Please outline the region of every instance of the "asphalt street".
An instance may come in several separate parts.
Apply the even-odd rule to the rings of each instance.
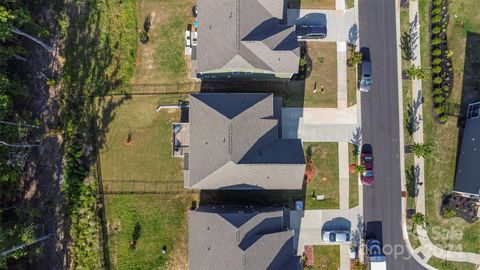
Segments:
[[[362,113],[362,138],[363,144],[370,144],[374,155],[375,181],[373,185],[364,187],[364,218],[367,236],[378,237],[383,243],[385,252],[387,256],[387,269],[397,270],[404,269],[408,270],[423,269],[409,254],[402,237],[401,216],[401,181],[399,131],[398,77],[397,57],[395,0],[359,0],[359,25],[360,47],[363,52],[369,52],[372,65],[372,78],[373,82],[371,91],[367,93],[362,93],[361,103]]]

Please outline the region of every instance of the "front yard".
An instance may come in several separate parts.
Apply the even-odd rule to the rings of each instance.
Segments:
[[[311,147],[311,159],[315,165],[315,174],[313,180],[307,184],[305,196],[305,209],[339,209],[339,174],[338,151],[338,143],[331,143],[323,142],[321,143],[304,143],[304,148],[307,153]],[[325,195],[325,200],[316,200],[315,195]]]
[[[314,270],[335,270],[339,269],[340,265],[340,245],[323,245],[321,246],[314,246]]]

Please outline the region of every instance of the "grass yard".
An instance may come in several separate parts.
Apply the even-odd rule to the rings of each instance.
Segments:
[[[357,67],[355,66],[351,67],[347,65],[347,106],[351,106],[357,103]],[[347,59],[349,59],[351,54],[351,50],[347,48]]]
[[[352,208],[359,205],[359,178],[358,174],[354,173],[355,174],[349,173],[349,208]],[[358,155],[354,155],[355,149],[354,145],[350,143],[348,144],[349,156],[349,165],[352,164],[357,164],[358,162]]]
[[[148,33],[149,40],[145,45],[138,41],[138,54],[135,73],[132,82],[135,83],[167,83],[188,81],[190,77],[190,70],[189,61],[184,54],[184,34],[188,24],[193,24],[192,7],[196,4],[196,0],[164,0],[160,1],[152,0],[137,0],[138,33],[142,31],[145,19],[149,14],[152,22],[150,30]]]
[[[307,151],[308,146],[312,148],[312,160],[314,161],[316,169],[314,178],[307,186],[305,196],[305,209],[339,209],[339,174],[338,151],[338,143],[323,142],[321,143],[304,143],[304,149]],[[312,197],[313,194],[318,195],[325,195],[325,201],[320,201],[314,200]]]
[[[447,261],[446,265],[445,266],[445,261],[436,257],[432,256],[429,260],[428,263],[429,265],[434,267],[439,270],[475,270],[476,266],[474,264],[458,262]]]
[[[336,42],[307,42],[307,52],[312,62],[312,70],[310,76],[305,81],[304,105],[307,107],[317,106],[315,107],[333,108],[337,108],[337,59]],[[324,92],[321,94],[321,87],[324,86]],[[317,89],[316,94],[314,91],[315,85]]]
[[[121,96],[105,97],[98,126],[101,131],[99,135],[100,156],[103,179],[126,180],[182,180],[182,158],[172,158],[171,149],[171,123],[180,121],[180,111],[175,109],[162,110],[160,113],[155,111],[158,104],[175,104],[179,97],[175,95],[156,95],[152,96],[136,96],[126,99]],[[131,146],[125,143],[130,132],[132,140]],[[111,109],[108,104],[116,104]]]
[[[434,154],[425,160],[426,210],[426,215],[430,237],[434,228],[448,229],[451,225],[457,230],[463,230],[463,239],[450,244],[461,244],[464,251],[480,253],[480,222],[469,224],[457,218],[451,219],[444,219],[439,214],[439,210],[442,194],[453,188],[457,148],[458,135],[457,118],[450,117],[445,125],[435,124],[432,118],[431,110],[430,79],[423,80],[423,88],[429,91],[425,94],[424,117],[424,133],[426,142],[432,142],[437,146]],[[480,31],[480,16],[476,11],[476,1],[457,0],[459,1],[450,1],[450,14],[455,14],[464,20],[464,27],[454,26],[456,20],[450,20],[448,35],[449,47],[453,52],[453,61],[455,76],[455,87],[449,101],[460,104],[462,81],[459,76],[463,68],[465,48],[466,31]],[[420,13],[422,65],[427,67],[430,63],[429,54],[429,44],[428,25],[428,11],[430,0],[419,0]],[[432,238],[433,242],[440,246],[442,245],[440,240]]]
[[[323,245],[321,246],[314,246],[314,270],[335,270],[339,269],[340,265],[340,245]]]
[[[188,265],[188,233],[187,210],[193,199],[192,195],[180,194],[176,196],[167,197],[160,195],[106,195],[105,197],[109,244],[110,262],[112,269],[186,269]],[[130,247],[136,223],[139,228],[139,236],[135,248]],[[165,244],[167,251],[165,255],[161,251]]]
[[[300,9],[298,8],[307,9],[324,9],[335,10],[336,8],[335,4],[335,0],[288,0],[288,7],[294,9]]]

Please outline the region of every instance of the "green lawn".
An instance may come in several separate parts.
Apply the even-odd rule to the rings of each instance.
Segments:
[[[306,151],[308,147],[312,147],[312,160],[314,161],[316,169],[315,176],[311,183],[307,184],[305,199],[305,209],[339,209],[339,180],[338,147],[338,143],[329,143],[323,142],[321,143],[304,143],[304,148]],[[314,200],[311,195],[315,193],[317,195],[325,195],[325,201],[320,201]]]
[[[475,270],[476,268],[475,264],[457,262],[447,261],[445,266],[445,261],[442,259],[437,258],[432,256],[427,263],[439,270]]]
[[[431,111],[430,79],[423,80],[423,89],[427,89],[424,106],[424,133],[426,141],[435,143],[436,149],[435,154],[426,159],[425,165],[426,203],[426,213],[430,236],[434,228],[449,229],[452,225],[455,229],[463,231],[463,239],[451,244],[461,244],[464,251],[480,253],[480,222],[469,224],[457,218],[453,219],[443,219],[439,214],[442,193],[452,189],[454,181],[458,134],[457,119],[450,117],[445,125],[438,125],[433,122]],[[448,34],[449,47],[453,52],[453,61],[455,76],[455,88],[449,100],[455,103],[460,103],[462,81],[457,75],[462,72],[465,43],[465,30],[478,32],[480,28],[480,18],[476,10],[476,3],[472,1],[458,0],[460,1],[450,1],[450,14],[456,14],[465,20],[464,29],[454,28],[454,19],[450,21]],[[425,0],[419,0],[420,12],[422,65],[428,66],[430,62],[429,57],[429,49],[428,20],[428,8],[431,1]],[[441,246],[442,242],[431,237],[433,242]]]
[[[323,245],[321,246],[314,246],[314,270],[335,270],[339,269],[340,265],[340,245]]]
[[[357,173],[351,174],[353,173],[349,173],[349,192],[350,190],[349,199],[349,207],[352,208],[356,206],[358,206],[359,202],[359,186],[358,188],[359,182],[358,177],[359,177]],[[349,165],[352,164],[357,164],[358,162],[358,155],[354,154],[355,148],[353,144],[349,143]]]
[[[171,96],[158,95],[154,96],[136,96],[126,99],[120,96],[110,97],[105,97],[102,112],[98,127],[99,131],[100,159],[103,179],[128,180],[182,180],[182,158],[172,158],[171,138],[172,123],[180,121],[180,111],[176,109],[163,110],[159,112],[154,111],[158,104],[174,103],[179,98],[175,95]],[[133,144],[127,146],[125,142],[130,132]],[[114,104],[113,108],[109,108],[109,104]]]
[[[336,43],[332,42],[308,42],[307,47],[308,55],[312,62],[312,70],[310,76],[305,81],[304,106],[309,107],[322,107],[326,108],[328,107],[337,108],[337,93],[338,89],[337,84],[337,58]],[[321,93],[321,88],[323,86],[325,92]],[[317,89],[315,94],[314,91],[315,85]]]
[[[335,10],[335,0],[288,0],[288,7],[290,8],[294,8],[299,9],[297,8],[308,9],[326,9]]]
[[[347,65],[347,98],[348,106],[352,106],[352,105],[356,104],[357,100],[356,101],[357,95],[357,68],[356,66],[352,66],[352,67]],[[349,59],[351,54],[351,50],[349,47],[347,50],[347,59]]]
[[[138,32],[142,32],[145,19],[149,14],[152,19],[152,25],[148,35],[150,39],[147,44],[143,44],[138,41],[138,53],[135,74],[131,82],[138,83],[157,83],[180,82],[186,81],[190,79],[189,61],[184,54],[184,34],[188,24],[193,24],[192,7],[196,4],[196,0],[164,0],[160,1],[152,0],[137,0]]]
[[[193,197],[189,195],[183,194],[182,195],[166,197],[161,195],[105,195],[107,222],[108,220],[110,263],[113,269],[185,269],[188,265],[188,240],[187,211]],[[141,228],[135,249],[131,247],[132,235],[137,222]],[[164,245],[168,248],[166,254],[162,254],[161,251]],[[171,264],[182,267],[174,268]]]

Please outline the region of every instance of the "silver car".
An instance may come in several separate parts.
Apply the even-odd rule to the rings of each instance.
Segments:
[[[322,237],[324,242],[333,243],[339,243],[346,242],[350,241],[350,233],[349,231],[339,230],[335,230],[333,231],[324,231]]]
[[[371,66],[371,62],[369,61],[363,61],[361,65],[361,77],[359,85],[359,90],[363,92],[369,92],[371,88],[372,81],[371,74],[372,69]]]

